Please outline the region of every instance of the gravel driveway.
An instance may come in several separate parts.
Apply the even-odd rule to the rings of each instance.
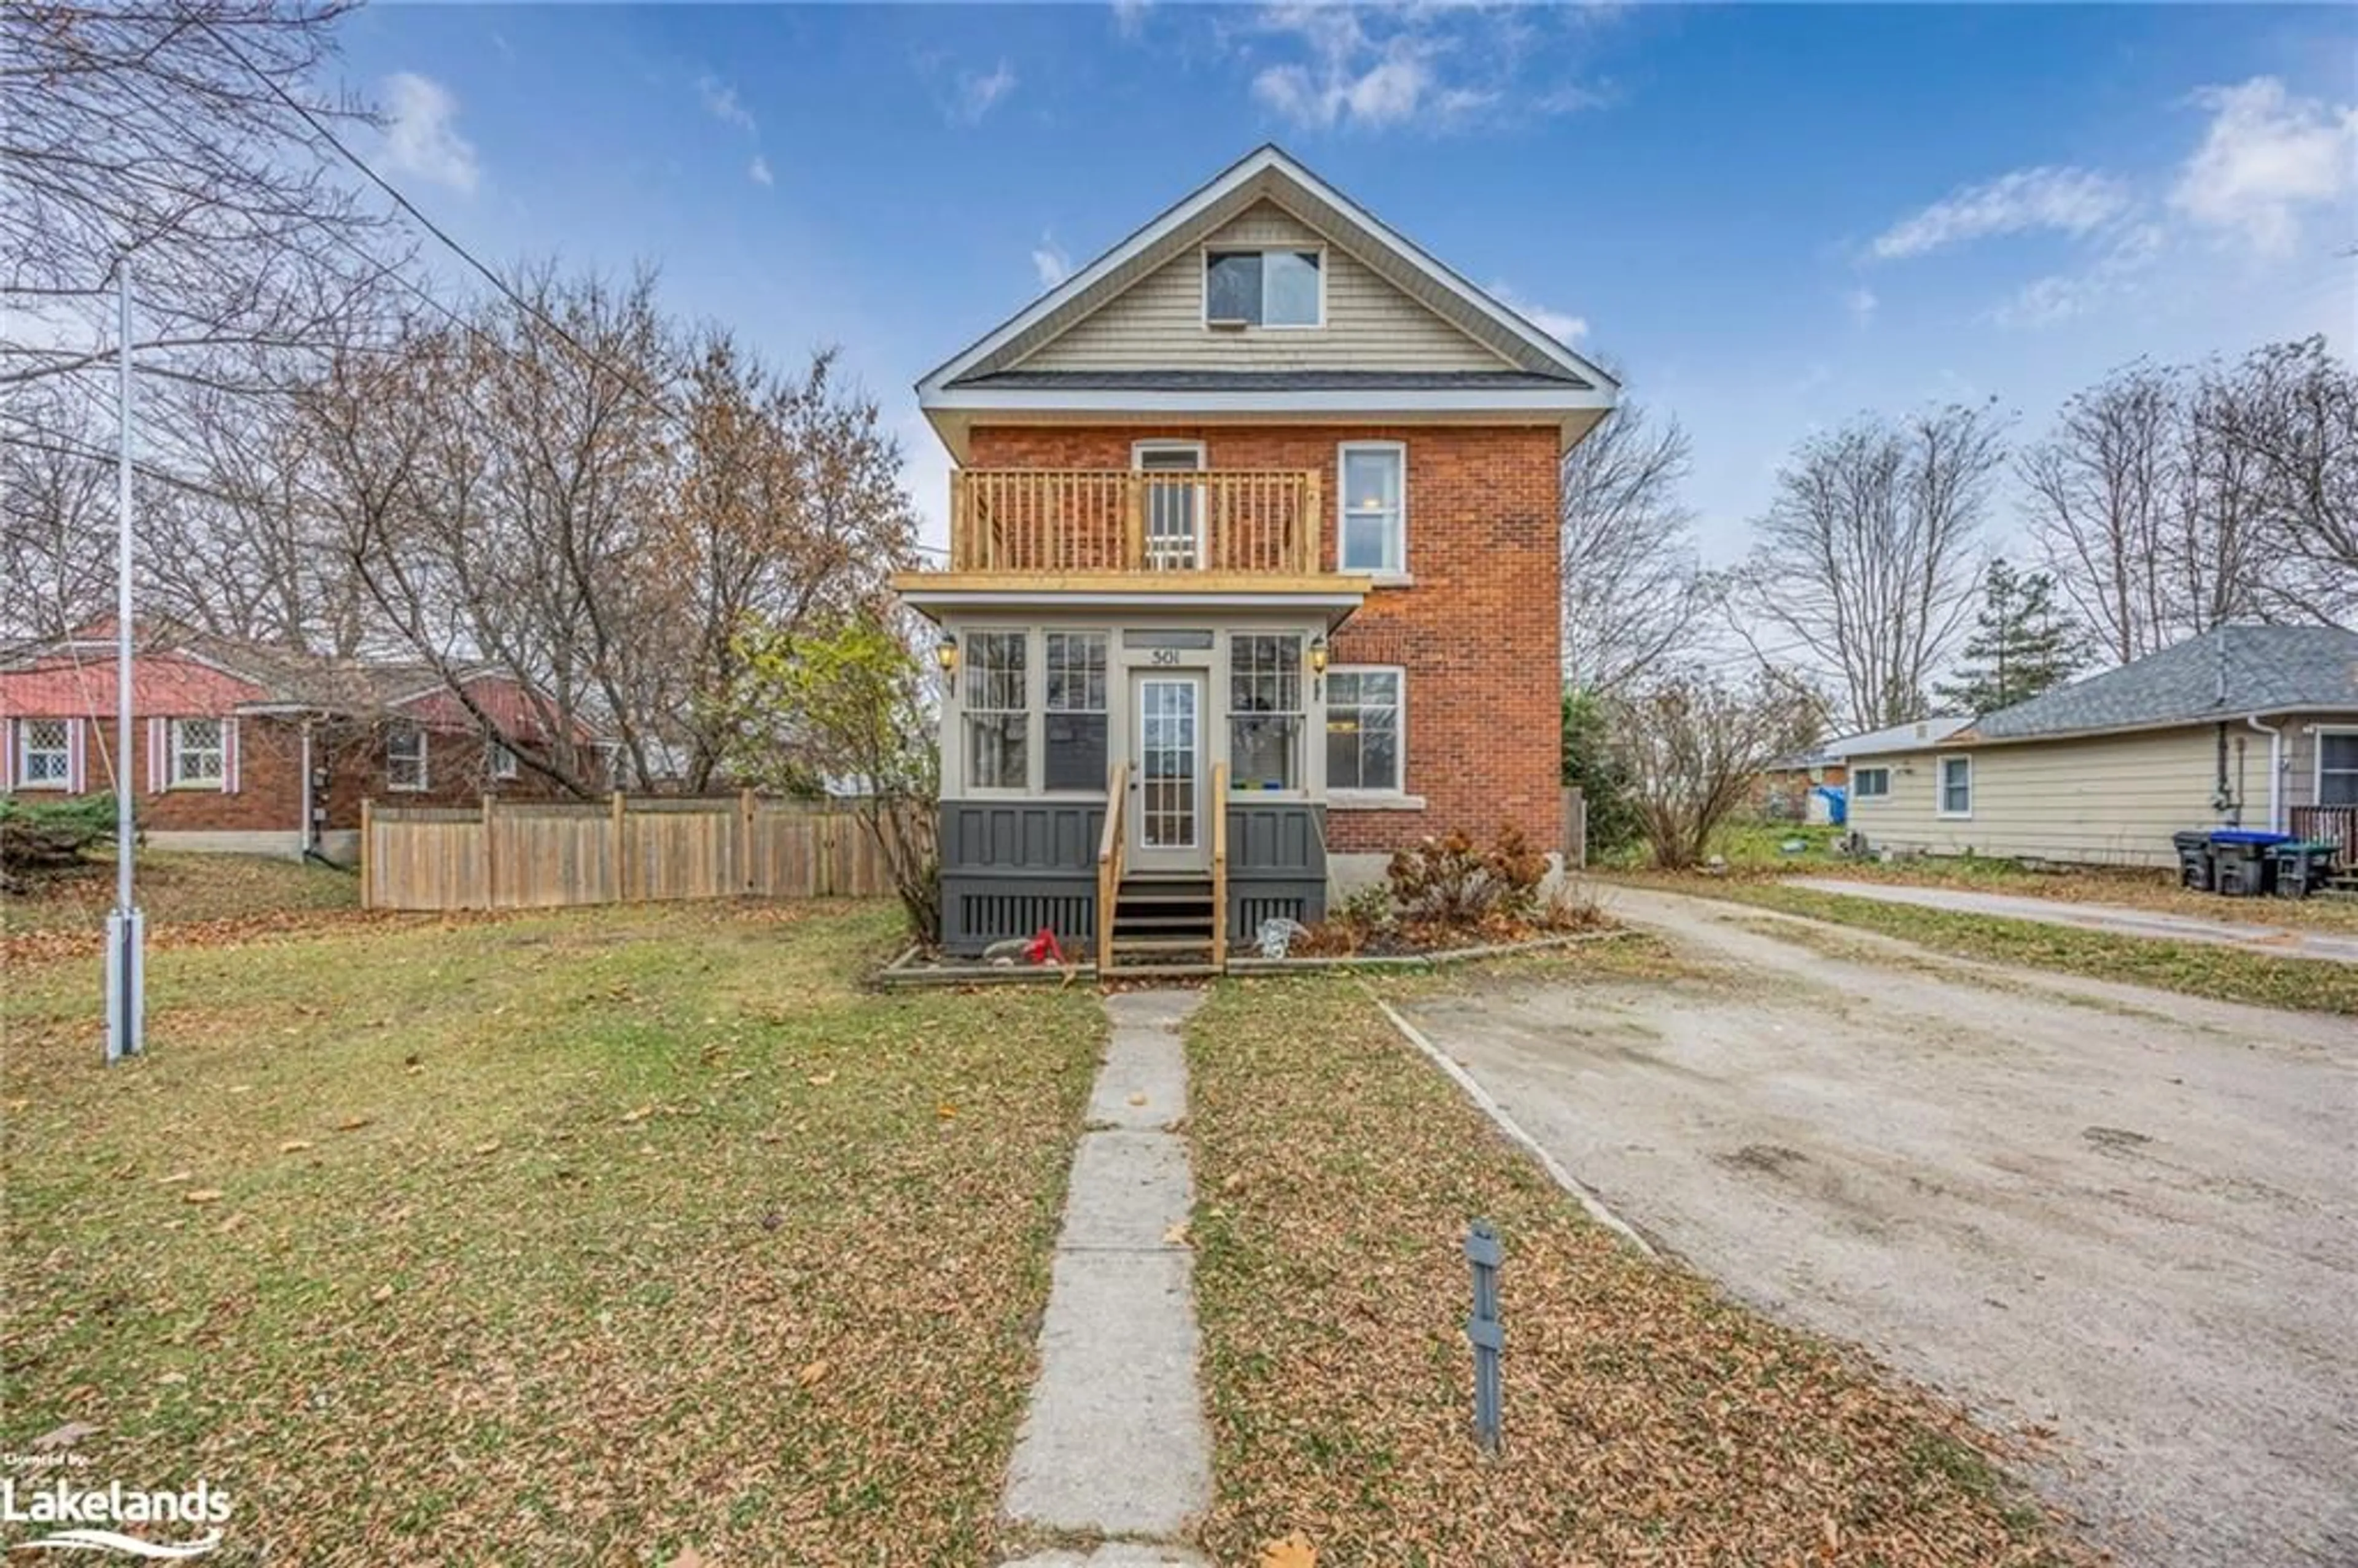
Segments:
[[[1959,963],[1855,932],[1701,899],[1614,889],[1617,913],[1663,930],[1705,967],[1696,979],[1610,989],[1512,986],[1416,1005],[1413,1021],[1622,1217],[1742,1297],[1799,1325],[1857,1344],[2030,1444],[2029,1476],[2130,1563],[2226,1568],[2358,1564],[2358,1032],[2348,1021],[2254,1010],[2114,985]]]

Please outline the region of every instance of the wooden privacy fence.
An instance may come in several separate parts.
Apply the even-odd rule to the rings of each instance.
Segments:
[[[476,808],[404,807],[363,803],[361,841],[361,895],[363,907],[418,911],[538,907],[749,896],[784,898],[884,895],[894,891],[883,856],[857,816],[837,805],[761,799],[749,793],[727,798],[615,797],[603,804],[505,802],[488,797]]]

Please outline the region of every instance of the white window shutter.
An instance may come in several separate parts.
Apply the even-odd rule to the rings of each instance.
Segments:
[[[65,720],[68,749],[68,793],[78,795],[86,792],[86,727],[82,719],[77,718]]]
[[[239,791],[239,720],[233,717],[226,717],[222,720],[222,794],[233,794]]]
[[[148,789],[150,794],[161,794],[166,789],[168,779],[166,750],[168,742],[168,720],[157,716],[148,719],[146,735]]]
[[[0,793],[13,789],[16,747],[16,728],[17,720],[0,718]]]

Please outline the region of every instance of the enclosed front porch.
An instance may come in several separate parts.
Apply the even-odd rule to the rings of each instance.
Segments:
[[[1325,639],[1348,607],[1273,602],[1249,609],[1140,611],[1102,605],[1023,618],[981,610],[940,614],[946,678],[942,735],[944,946],[952,953],[979,954],[991,943],[1054,931],[1069,957],[1093,957],[1103,968],[1170,959],[1217,962],[1231,945],[1250,942],[1265,919],[1319,920],[1327,892],[1325,815],[1334,767],[1398,775],[1398,707],[1336,701]]]

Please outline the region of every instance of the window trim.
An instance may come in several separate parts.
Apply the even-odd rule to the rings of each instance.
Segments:
[[[1408,671],[1404,665],[1393,664],[1330,665],[1320,696],[1322,727],[1321,768],[1327,803],[1332,806],[1353,809],[1422,809],[1424,798],[1407,791],[1407,775],[1410,758],[1409,737]],[[1396,727],[1397,778],[1393,788],[1365,788],[1354,785],[1337,786],[1325,775],[1325,725],[1333,713],[1332,680],[1336,675],[1390,674],[1396,680]]]
[[[1035,781],[1044,779],[1044,758],[1034,740],[1044,701],[1044,671],[1035,651],[1041,628],[1029,624],[988,623],[961,625],[957,632],[961,650],[958,709],[959,780],[963,795],[985,798],[1020,799],[1038,797]],[[1025,773],[1020,784],[979,785],[972,776],[972,755],[968,741],[968,721],[977,714],[1021,711],[1024,721]],[[979,672],[968,651],[975,648],[978,636],[1010,633],[1023,640],[1023,687],[1021,710],[977,708],[969,701]]]
[[[386,787],[389,793],[426,793],[430,787],[430,745],[427,729],[422,724],[408,720],[398,720],[388,728],[384,743]],[[416,741],[416,783],[396,783],[394,773],[394,745],[395,737],[403,734],[415,735]]]
[[[1368,576],[1379,583],[1407,583],[1412,580],[1409,565],[1409,480],[1408,442],[1398,439],[1367,439],[1338,442],[1336,461],[1336,560],[1337,572]],[[1348,517],[1347,481],[1348,459],[1353,453],[1381,452],[1396,455],[1399,466],[1399,497],[1393,531],[1397,541],[1396,564],[1376,568],[1354,568],[1346,562],[1347,527]]]
[[[1974,770],[1971,752],[1940,756],[1934,773],[1937,818],[1947,820],[1970,820],[1974,815]],[[1948,808],[1948,768],[1952,763],[1962,763],[1964,769],[1965,807],[1960,811]]]
[[[1176,438],[1150,438],[1132,440],[1130,467],[1132,473],[1206,472],[1208,469],[1208,450],[1205,440]],[[1207,530],[1208,495],[1205,488],[1198,484],[1195,502],[1193,544],[1193,558],[1188,570],[1204,568]],[[1185,452],[1194,458],[1194,470],[1163,469],[1149,470],[1144,460],[1149,454]],[[1152,540],[1145,542],[1151,556]]]
[[[1887,799],[1891,792],[1891,768],[1887,765],[1879,764],[1855,768],[1851,774],[1851,798],[1855,801]],[[1880,787],[1869,791],[1865,785],[1869,774],[1878,778]]]
[[[226,791],[229,773],[229,719],[200,714],[168,718],[166,723],[166,783],[168,789]],[[215,724],[219,742],[211,750],[220,759],[215,773],[205,775],[190,775],[182,772],[183,756],[182,731],[184,725],[202,722]]]
[[[2323,798],[2323,779],[2328,771],[2325,766],[2325,741],[2328,737],[2358,737],[2358,725],[2320,724],[2309,727],[2315,742],[2312,754],[2311,806],[2322,808],[2328,805]],[[2339,774],[2352,770],[2337,768],[2330,771]]]
[[[1198,246],[1199,330],[1215,336],[1267,331],[1280,332],[1324,330],[1328,322],[1328,286],[1330,249],[1324,242],[1299,243],[1218,243],[1208,240]],[[1209,276],[1212,258],[1217,254],[1259,254],[1264,256],[1272,253],[1317,255],[1318,298],[1316,320],[1309,323],[1285,323],[1247,322],[1237,325],[1215,325],[1209,312]],[[1267,273],[1264,267],[1262,308],[1266,315],[1267,297]]]
[[[74,757],[78,720],[70,718],[42,717],[20,718],[14,722],[13,749],[7,778],[12,790],[74,793]],[[32,726],[51,723],[60,725],[62,735],[61,752],[65,765],[62,773],[54,778],[32,779],[27,772],[28,759],[33,750],[28,741]]]

